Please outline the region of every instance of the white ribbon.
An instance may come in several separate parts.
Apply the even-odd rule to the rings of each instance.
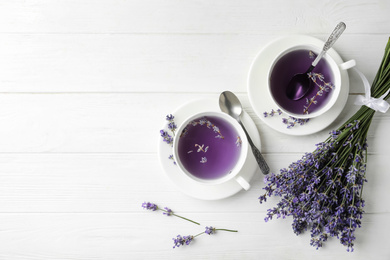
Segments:
[[[355,68],[354,67],[355,70],[361,78],[363,82],[365,90],[365,96],[361,95],[357,96],[357,98],[355,101],[355,105],[364,105],[376,111],[379,111],[383,113],[387,112],[390,106],[390,104],[384,100],[384,97],[388,95],[390,90],[390,89],[383,95],[379,98],[375,98],[371,97],[370,87],[371,89],[371,87],[367,79],[364,75],[364,74]]]

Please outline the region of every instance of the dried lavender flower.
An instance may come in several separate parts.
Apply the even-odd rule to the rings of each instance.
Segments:
[[[143,204],[142,202],[142,207],[145,209],[155,211],[158,209],[158,206],[155,204],[148,202],[144,202]]]
[[[163,211],[163,214],[169,216],[173,215],[173,211],[170,209],[166,207],[164,207],[165,211],[164,213]]]
[[[172,147],[173,146],[174,138],[172,137],[175,135],[175,131],[177,128],[177,126],[174,121],[174,116],[171,114],[170,114],[166,116],[166,120],[168,121],[168,125],[167,126],[168,128],[171,132],[173,136],[171,136],[168,132],[169,131],[161,130],[160,131],[160,135],[163,139],[164,143],[165,142]],[[169,155],[168,159],[173,160],[173,164],[176,165],[175,159],[174,159],[173,155]]]
[[[174,116],[171,114],[167,115],[166,116],[166,120],[170,122],[172,122],[174,120]]]
[[[172,146],[173,144],[173,137],[169,135],[167,131],[163,130],[160,130],[160,134],[163,139],[163,141]]]
[[[208,235],[212,234],[216,234],[214,233],[219,230],[219,231],[238,232],[237,230],[221,229],[216,229],[215,227],[209,226],[211,227],[206,227],[204,232],[202,232],[194,236],[190,235],[186,236],[177,235],[177,237],[175,238],[173,238],[174,244],[173,248],[179,247],[183,245],[188,245],[197,237],[203,234],[208,234]]]
[[[171,155],[169,155],[168,159],[172,160],[174,165],[176,165],[176,162],[172,153]]]
[[[213,226],[207,227],[206,225],[205,232],[205,233],[209,235],[213,233],[215,233],[215,228],[211,227]]]
[[[287,129],[288,127],[289,129],[295,126],[296,125],[303,125],[310,121],[310,119],[300,119],[290,116],[288,117],[290,118],[284,118],[283,117],[282,122],[287,125]]]
[[[179,235],[175,238],[173,238],[174,242],[174,244],[173,248],[179,247],[183,245],[189,245],[193,239],[195,237],[193,236],[183,236]]]
[[[287,118],[282,118],[282,123],[286,125],[288,129],[290,129],[295,126],[298,125],[303,125],[310,121],[310,119],[300,119],[290,116]],[[265,112],[263,113],[264,117],[272,116],[270,117],[272,117],[277,114],[277,115],[281,115],[284,113],[279,109],[276,110],[272,109],[271,112]]]
[[[154,211],[159,210],[163,211],[163,214],[167,216],[173,216],[186,220],[195,224],[200,225],[199,223],[189,219],[176,214],[170,209],[166,207],[164,207],[164,209],[158,207],[156,204],[148,202],[144,202],[143,204],[142,202],[142,207],[145,209]]]

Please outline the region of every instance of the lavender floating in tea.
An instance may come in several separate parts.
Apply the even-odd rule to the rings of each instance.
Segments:
[[[324,76],[320,73],[315,73],[311,72],[307,75],[313,83],[318,87],[317,93],[309,99],[310,98],[306,98],[306,104],[304,107],[303,114],[307,114],[309,113],[309,109],[312,104],[316,105],[318,103],[318,99],[317,98],[322,96],[331,91],[334,87],[332,83],[328,82],[325,81]]]
[[[312,72],[307,76],[311,79],[311,83],[315,85],[310,89],[305,96],[310,97],[297,100],[292,100],[287,97],[286,93],[286,89],[291,78],[296,74],[306,70],[310,66],[315,55],[312,51],[304,49],[298,49],[285,54],[275,64],[270,76],[270,90],[273,97],[277,104],[285,111],[295,114],[308,114],[319,110],[327,104],[331,97],[331,89],[333,89],[334,75],[329,63],[325,59],[321,59]]]
[[[178,156],[184,168],[194,177],[206,180],[211,180],[220,178],[230,173],[238,161],[241,151],[241,139],[235,129],[225,120],[221,118],[212,116],[198,118],[190,122],[185,128],[180,135],[178,145]]]

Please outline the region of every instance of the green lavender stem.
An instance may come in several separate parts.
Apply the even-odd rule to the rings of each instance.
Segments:
[[[176,214],[168,211],[164,209],[158,208],[158,209],[167,213],[168,214],[170,214],[177,217],[187,221],[191,222],[195,224],[200,225],[200,223],[194,221],[189,219]]]
[[[238,230],[223,229],[219,229],[213,228],[213,233],[216,231],[221,231],[234,232],[238,232]],[[203,234],[206,234],[205,230],[204,232],[202,232],[192,237],[194,238],[199,236]]]
[[[239,232],[236,230],[222,229],[215,229],[216,231],[220,230],[221,231],[236,232]]]
[[[173,215],[182,219],[186,220],[195,224],[200,225],[200,223],[194,221],[184,217],[178,215],[173,213],[172,215]]]

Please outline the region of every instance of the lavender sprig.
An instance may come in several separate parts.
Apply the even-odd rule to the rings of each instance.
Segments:
[[[149,202],[144,202],[143,204],[142,202],[142,207],[145,209],[154,211],[159,210],[163,211],[163,214],[167,216],[174,216],[180,218],[198,225],[200,225],[200,223],[194,221],[176,214],[170,209],[166,207],[163,208],[165,209],[159,208],[156,204]]]
[[[173,145],[174,138],[176,129],[177,129],[177,126],[174,121],[174,116],[172,114],[166,115],[166,119],[168,122],[167,128],[171,131],[172,135],[172,136],[167,132],[169,131],[161,130],[160,129],[160,134],[163,139],[164,143],[165,142],[172,147]],[[168,158],[171,160],[173,160],[173,164],[176,165],[175,159],[174,158],[172,153]]]
[[[177,127],[174,121],[174,116],[171,114],[166,116],[166,120],[168,121],[168,125],[167,125],[173,136],[168,133],[168,132],[164,130],[160,130],[160,134],[163,139],[163,141],[172,146],[173,144],[173,137],[174,135],[175,137],[175,131],[177,128]]]
[[[295,126],[298,125],[303,125],[307,123],[311,119],[300,119],[290,116],[287,118],[282,118],[282,123],[286,125],[288,129],[290,129]],[[276,110],[272,109],[271,112],[265,112],[263,113],[264,117],[273,117],[276,115],[282,115],[283,113],[280,108]]]
[[[166,116],[166,120],[168,121],[168,129],[171,130],[172,134],[175,135],[175,131],[177,128],[177,126],[174,121],[174,116],[171,114]]]
[[[303,125],[307,123],[311,119],[300,119],[290,116],[287,118],[283,118],[282,121],[285,125],[286,124],[288,129],[289,129],[297,125]]]
[[[216,229],[215,227],[209,226],[211,227],[206,227],[204,231],[194,236],[190,235],[186,236],[177,235],[177,237],[175,238],[173,238],[174,244],[173,248],[179,247],[184,245],[188,245],[197,237],[203,234],[209,234],[207,235],[215,234],[217,230],[218,231],[239,232],[237,230],[223,229]]]
[[[314,105],[318,103],[317,102],[316,98],[323,95],[325,91],[326,92],[330,92],[334,87],[334,85],[330,82],[326,82],[323,75],[320,73],[309,72],[308,75],[309,79],[317,85],[318,89],[317,93],[312,97],[309,99],[308,97],[306,100],[306,106],[304,106],[303,114],[308,114],[309,112],[309,107],[314,104]]]
[[[264,117],[272,116],[270,117],[272,117],[276,114],[281,115],[282,113],[281,109],[277,109],[276,112],[273,108],[271,111],[272,112],[265,112],[263,113]]]
[[[172,146],[173,144],[174,139],[173,138],[168,132],[164,130],[160,130],[160,134],[163,139],[163,141]]]

